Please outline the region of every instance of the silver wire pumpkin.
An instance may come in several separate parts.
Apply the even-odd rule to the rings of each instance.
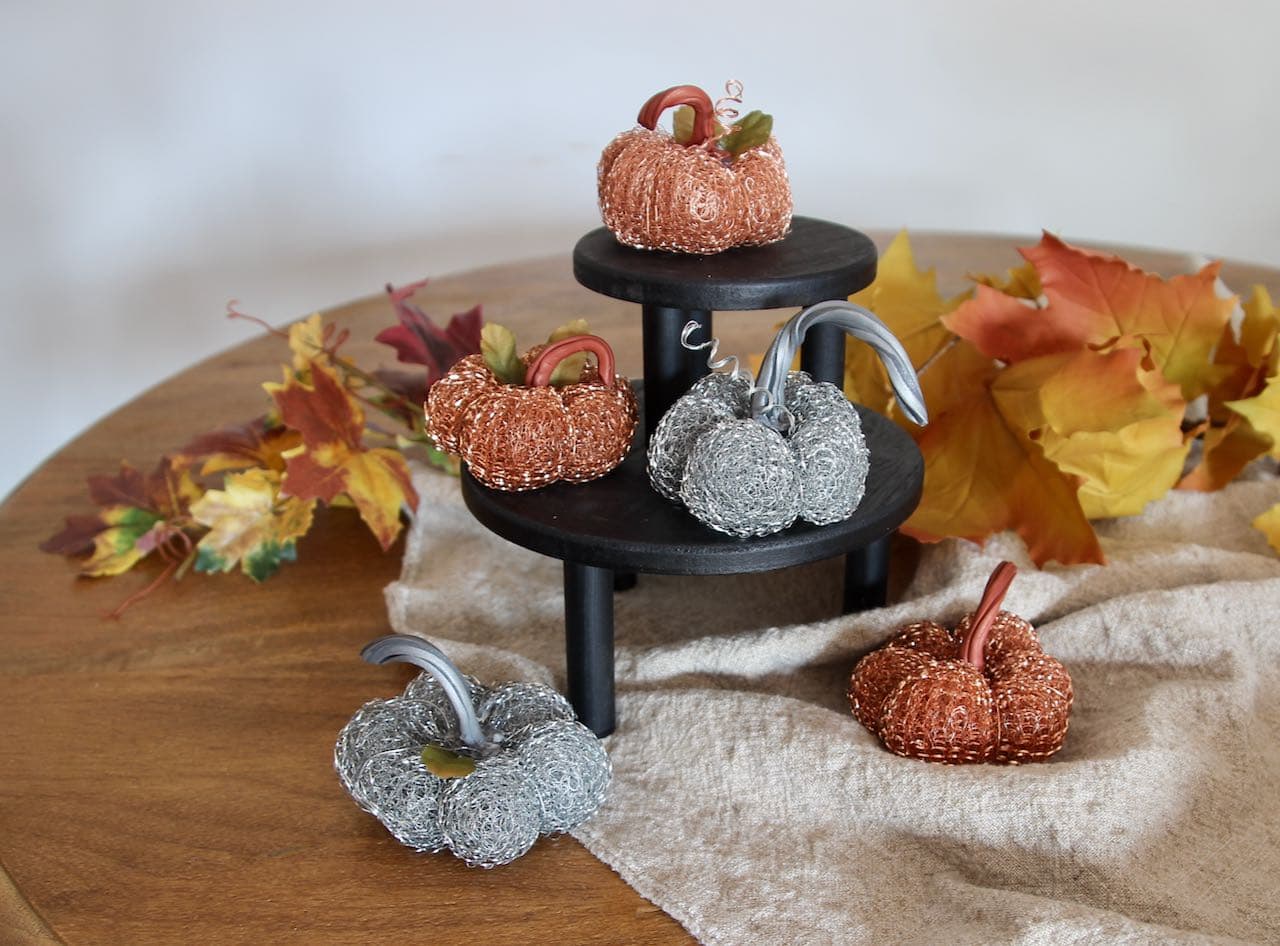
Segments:
[[[714,529],[738,537],[770,535],[790,526],[798,519],[821,526],[851,517],[863,498],[870,460],[858,412],[835,384],[814,381],[805,371],[787,371],[809,327],[831,323],[871,345],[884,363],[900,405],[913,423],[927,423],[927,413],[911,361],[889,329],[869,311],[842,300],[811,305],[787,322],[770,345],[756,380],[738,369],[736,357],[716,361],[716,340],[697,345],[688,345],[691,322],[681,340],[691,349],[711,348],[711,367],[733,366],[730,374],[711,374],[699,380],[664,414],[649,443],[648,467],[651,483],[661,495],[683,504],[699,520]]]
[[[424,673],[409,683],[401,697],[367,702],[342,729],[335,746],[334,765],[342,784],[361,808],[377,817],[396,839],[419,851],[449,850],[471,866],[493,867],[510,862],[529,850],[541,834],[566,832],[591,817],[602,802],[611,779],[611,766],[601,742],[577,720],[567,700],[549,687],[516,681],[489,688],[459,673],[445,655],[427,641],[407,635],[390,635],[370,643],[361,654],[370,663],[405,661],[424,668]],[[424,748],[441,749],[475,765],[470,773],[446,778],[432,772],[424,760]]]

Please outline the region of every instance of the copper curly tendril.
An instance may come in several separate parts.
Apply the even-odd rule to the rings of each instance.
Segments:
[[[715,101],[714,113],[724,128],[730,129],[739,117],[740,113],[738,107],[743,101],[744,84],[740,81],[735,79],[730,79],[725,84],[725,95]]]

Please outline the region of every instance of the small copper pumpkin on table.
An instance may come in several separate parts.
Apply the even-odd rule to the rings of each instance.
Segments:
[[[717,109],[706,92],[695,86],[681,84],[650,97],[638,115],[638,127],[617,136],[604,150],[598,168],[599,201],[604,224],[621,243],[638,248],[712,255],[736,246],[767,244],[784,238],[790,226],[793,202],[781,149],[772,135],[772,117],[756,110],[737,120],[736,111],[721,108],[728,128],[717,121]],[[660,116],[666,109],[679,106],[672,135],[656,127]],[[729,100],[738,102],[741,86],[730,82]]]
[[[847,693],[854,715],[895,754],[950,764],[979,762],[1020,763],[1047,759],[1063,746],[1073,697],[1070,675],[1059,661],[1043,653],[1033,627],[1019,616],[999,609],[1017,569],[1011,562],[1002,562],[993,572],[975,612],[965,617],[952,631],[930,620],[903,626],[885,645],[861,658],[853,673]]]
[[[558,338],[516,356],[514,337],[503,327],[489,324],[482,335],[482,353],[461,358],[431,389],[426,404],[426,430],[440,449],[461,455],[475,479],[492,488],[507,491],[532,490],[560,480],[578,484],[602,477],[619,465],[629,450],[638,416],[637,402],[628,380],[614,371],[614,355],[608,343],[595,335],[579,334]],[[594,366],[586,362],[588,352],[597,358]]]

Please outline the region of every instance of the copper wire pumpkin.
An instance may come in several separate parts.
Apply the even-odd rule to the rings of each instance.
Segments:
[[[709,95],[695,86],[677,86],[653,96],[638,113],[639,127],[618,135],[604,150],[598,168],[599,203],[604,223],[621,243],[639,248],[711,255],[736,246],[765,244],[783,239],[791,223],[792,199],[781,149],[773,138],[734,157],[715,146],[716,114]],[[692,138],[683,143],[655,126],[664,109],[688,104],[695,113]]]
[[[459,454],[477,480],[493,488],[508,491],[530,490],[561,480],[580,484],[600,477],[617,467],[629,450],[638,415],[635,396],[626,377],[615,374],[613,350],[597,336],[576,336],[528,351],[523,359],[527,365],[525,385],[505,384],[497,378],[479,354],[460,360],[430,391],[426,405],[427,432],[441,449]],[[577,382],[554,387],[549,382],[558,362],[580,352],[594,353],[598,365],[585,366]]]
[[[884,646],[860,659],[851,678],[848,695],[853,714],[895,754],[944,763],[998,762],[1017,763],[1046,759],[1059,750],[1065,740],[1073,697],[1070,675],[1059,661],[1043,653],[1032,625],[1000,607],[1016,569],[1010,562],[1003,562],[994,570],[977,608],[951,631],[930,620],[904,626]]]

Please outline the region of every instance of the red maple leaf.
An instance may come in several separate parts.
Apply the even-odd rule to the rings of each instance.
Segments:
[[[384,330],[375,339],[396,349],[399,361],[427,367],[426,387],[430,386],[461,358],[480,351],[482,316],[481,306],[453,315],[444,329],[439,328],[418,306],[409,301],[413,294],[428,282],[424,280],[398,288],[388,284],[386,290],[400,323]]]
[[[248,422],[223,427],[195,437],[179,451],[178,456],[185,460],[204,460],[201,475],[207,475],[217,472],[258,467],[282,472],[286,466],[283,454],[302,443],[299,434],[276,422],[264,415]]]

